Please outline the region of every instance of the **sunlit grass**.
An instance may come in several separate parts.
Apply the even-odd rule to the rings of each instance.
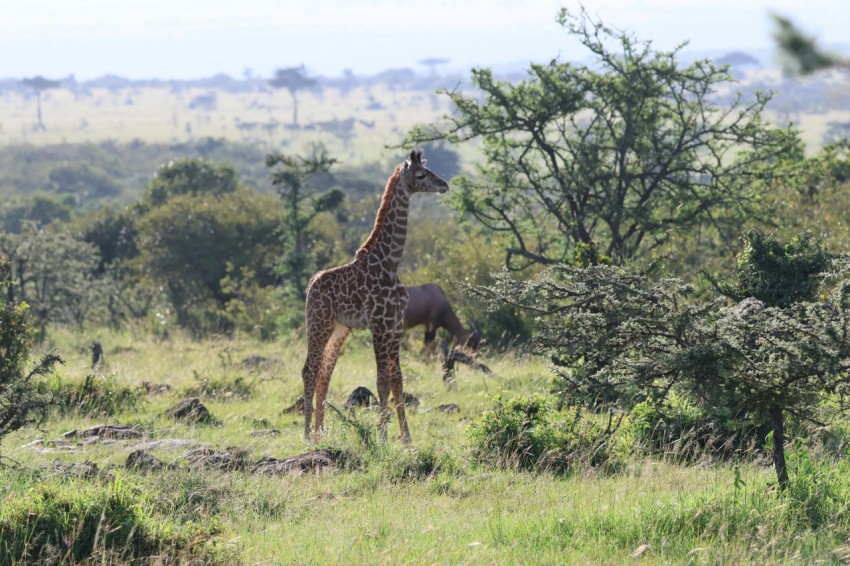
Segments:
[[[150,544],[169,544],[176,557],[199,551],[217,561],[250,564],[318,563],[618,564],[638,557],[647,563],[752,563],[829,560],[846,558],[850,526],[840,501],[810,500],[805,487],[786,495],[774,491],[772,469],[752,463],[680,465],[636,455],[614,471],[579,467],[564,475],[492,469],[474,460],[468,430],[470,422],[492,406],[492,395],[501,391],[506,397],[547,391],[552,379],[542,360],[484,353],[484,360],[494,371],[489,377],[461,366],[454,389],[444,387],[438,361],[422,361],[418,335],[401,354],[407,390],[420,397],[419,411],[410,413],[413,447],[400,445],[394,420],[388,445],[369,449],[330,411],[327,416],[327,431],[320,446],[341,448],[351,455],[344,468],[315,474],[256,477],[247,469],[241,471],[191,470],[184,456],[187,445],[159,445],[148,452],[176,469],[146,472],[122,469],[129,454],[140,442],[175,439],[220,451],[243,450],[250,464],[263,457],[286,458],[315,448],[302,440],[302,416],[280,412],[300,395],[304,342],[300,336],[264,343],[241,338],[193,341],[175,331],[167,341],[141,334],[101,332],[85,337],[67,332],[52,333],[42,349],[56,348],[68,361],[60,371],[61,380],[80,380],[91,372],[88,344],[95,338],[103,344],[106,364],[99,372],[131,388],[145,381],[170,384],[172,390],[160,395],[147,394],[139,406],[110,415],[55,415],[40,430],[26,429],[3,438],[2,455],[18,463],[0,469],[0,520],[25,505],[31,489],[62,490],[73,513],[55,519],[70,524],[92,502],[107,501],[118,480],[127,499],[117,510],[148,530]],[[368,334],[359,332],[349,341],[333,377],[329,398],[338,407],[356,385],[374,389],[374,366]],[[205,379],[225,384],[240,379],[252,384],[243,395],[200,396],[219,424],[195,425],[176,422],[162,414]],[[47,444],[24,446],[38,439],[58,439],[66,431],[104,424],[139,424],[145,438],[82,445],[73,442],[67,451]],[[91,461],[103,472],[101,478],[63,480],[36,472],[56,460],[67,463]],[[843,498],[842,467],[828,477],[816,469],[811,473],[831,485],[824,493]],[[362,409],[354,417],[374,431],[378,414]],[[187,546],[183,524],[197,525],[197,546]],[[432,409],[444,403],[457,403],[462,413],[448,416]],[[825,506],[814,522],[804,510],[819,501]],[[252,431],[278,428],[280,435],[256,436]],[[113,558],[129,549],[108,550]]]

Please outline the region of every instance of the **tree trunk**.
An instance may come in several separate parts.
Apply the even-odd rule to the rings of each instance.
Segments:
[[[37,97],[37,121],[38,121],[37,125],[40,130],[47,131],[45,127],[42,120],[41,99],[41,92],[39,91],[36,93]]]
[[[784,440],[784,426],[782,410],[778,405],[771,406],[771,412],[773,427],[773,441],[774,447],[773,458],[775,470],[777,474],[779,485],[782,490],[786,489],[789,479],[785,459]]]
[[[298,129],[298,109],[297,96],[294,90],[289,90],[291,95],[293,103],[293,117],[292,122],[294,127]]]

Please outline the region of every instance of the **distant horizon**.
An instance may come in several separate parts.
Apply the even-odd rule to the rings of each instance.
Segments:
[[[244,70],[238,73],[231,73],[224,70],[215,71],[208,74],[192,76],[133,76],[119,72],[108,72],[95,76],[81,77],[72,72],[61,76],[32,74],[16,76],[0,76],[0,81],[18,80],[40,76],[52,80],[65,80],[72,78],[79,83],[91,82],[113,77],[119,79],[134,82],[159,81],[164,82],[187,82],[208,80],[218,76],[225,76],[236,81],[266,81],[273,75],[262,75],[253,73],[249,76],[245,76]],[[720,57],[737,52],[741,52],[754,57],[764,69],[780,69],[774,57],[775,48],[768,46],[758,49],[744,49],[731,46],[727,49],[715,49],[700,51],[684,49],[680,53],[680,61],[686,64],[696,59]],[[517,60],[477,65],[493,69],[498,74],[518,73],[526,70],[529,64],[543,62],[542,60]],[[429,67],[416,61],[404,67],[386,67],[366,73],[359,73],[352,68],[353,75],[361,79],[375,76],[385,72],[407,69],[415,71],[419,76],[426,77],[432,73]],[[468,75],[474,66],[464,67],[452,65],[450,61],[437,67],[436,76]],[[328,80],[344,79],[343,71],[336,75],[320,74],[305,65],[307,76]],[[845,54],[850,53],[850,42],[839,44],[822,46],[829,50]]]
[[[209,3],[198,0],[137,0],[131,4],[119,0],[11,0],[0,23],[0,48],[9,55],[0,62],[0,78],[41,76],[56,79],[73,75],[80,82],[113,75],[132,80],[195,80],[223,73],[237,79],[248,73],[269,78],[275,69],[303,65],[312,76],[339,77],[349,68],[356,76],[370,76],[389,69],[409,68],[427,70],[416,62],[431,57],[449,59],[443,70],[466,73],[473,66],[525,68],[528,62],[543,62],[556,58],[581,61],[588,53],[555,22],[562,4],[575,13],[581,8],[576,0],[437,0],[430,6],[411,0],[322,0],[244,0],[238,5],[228,2]],[[639,41],[651,41],[656,49],[668,50],[688,40],[686,51],[699,54],[725,51],[764,52],[772,48],[770,13],[789,17],[824,47],[849,42],[850,3],[845,0],[811,0],[802,6],[795,0],[690,0],[682,3],[668,0],[597,0],[588,11],[607,25],[632,32]],[[762,55],[758,57],[765,66],[774,65]]]

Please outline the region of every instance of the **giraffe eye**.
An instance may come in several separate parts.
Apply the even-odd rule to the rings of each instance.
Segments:
[[[419,180],[423,180],[425,178],[426,174],[422,172],[418,172],[415,174],[415,178]]]

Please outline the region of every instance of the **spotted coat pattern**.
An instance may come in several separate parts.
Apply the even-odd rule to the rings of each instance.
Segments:
[[[385,443],[390,414],[387,397],[392,394],[403,442],[411,442],[403,401],[403,381],[399,361],[399,349],[408,294],[397,274],[406,239],[410,197],[414,192],[445,193],[449,185],[425,166],[421,151],[412,151],[408,160],[397,166],[386,187],[372,233],[350,263],[317,273],[308,284],[306,306],[308,353],[302,372],[305,404],[305,439],[310,439],[315,397],[315,422],[313,430],[317,437],[321,434],[324,417],[324,405],[331,376],[342,345],[352,329],[369,328],[372,334],[377,370],[377,389],[380,412],[379,439]]]

